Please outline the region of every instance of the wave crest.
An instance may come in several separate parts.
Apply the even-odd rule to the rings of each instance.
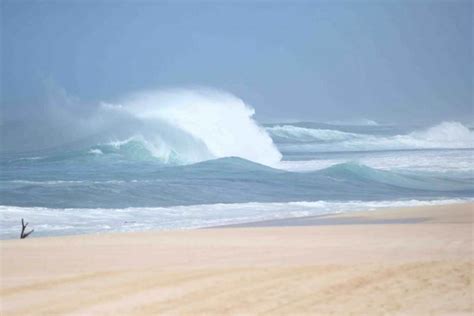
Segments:
[[[162,91],[148,92],[132,95],[119,104],[106,104],[107,109],[125,113],[140,121],[139,139],[146,144],[148,149],[155,157],[169,161],[171,156],[176,157],[181,163],[193,163],[211,159],[226,157],[238,157],[267,165],[274,165],[280,161],[282,156],[265,130],[259,126],[253,118],[254,110],[241,100],[230,94],[211,90],[168,90]]]
[[[388,136],[361,134],[344,132],[337,130],[304,128],[290,125],[268,127],[267,130],[275,141],[281,145],[280,147],[285,151],[306,151],[310,152],[341,151],[383,150],[419,149],[442,148],[450,149],[457,148],[474,148],[474,133],[459,122],[442,122],[442,123],[424,130],[415,131],[407,134]]]
[[[268,127],[267,130],[274,139],[278,142],[296,142],[300,143],[311,142],[323,142],[323,143],[339,141],[344,141],[350,139],[356,138],[360,135],[357,134],[344,132],[336,130],[324,129],[318,129],[306,128],[297,126],[289,125],[276,125],[278,126]]]

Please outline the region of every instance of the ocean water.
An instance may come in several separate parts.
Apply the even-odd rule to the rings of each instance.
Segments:
[[[0,238],[18,238],[21,218],[25,218],[38,236],[158,229],[184,229],[288,217],[314,215],[371,209],[382,207],[424,205],[462,202],[474,199],[474,131],[458,122],[441,122],[432,126],[413,126],[383,125],[370,120],[321,123],[309,122],[262,124],[253,119],[254,109],[229,94],[181,92],[151,93],[132,96],[118,104],[102,103],[98,109],[102,117],[114,117],[105,128],[80,138],[63,140],[59,143],[28,151],[3,151],[0,160]],[[4,145],[14,140],[5,138]]]

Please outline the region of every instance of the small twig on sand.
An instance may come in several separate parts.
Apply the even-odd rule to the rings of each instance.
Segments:
[[[25,232],[26,226],[27,228],[28,223],[25,224],[24,221],[23,217],[21,220],[22,225],[22,229],[20,238],[23,239],[27,237],[33,232],[34,232],[34,229],[26,233]]]

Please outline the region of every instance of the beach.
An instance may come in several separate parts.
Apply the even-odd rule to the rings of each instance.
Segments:
[[[288,315],[471,315],[474,311],[474,264],[473,235],[474,203],[385,209],[363,212],[354,212],[325,216],[278,220],[225,227],[177,231],[116,233],[34,238],[34,234],[23,240],[4,240],[0,241],[1,259],[1,315],[155,315],[159,314],[202,315],[249,314]]]
[[[389,315],[474,315],[474,188],[473,1],[67,1],[1,0],[0,61],[2,72],[0,83],[0,316],[33,315],[57,316],[134,315],[289,315],[354,316]]]

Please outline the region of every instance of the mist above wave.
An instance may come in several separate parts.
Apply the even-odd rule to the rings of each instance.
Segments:
[[[274,165],[281,160],[281,154],[266,131],[253,119],[254,109],[235,96],[225,92],[208,89],[169,89],[135,93],[127,96],[115,102],[105,102],[87,106],[83,112],[79,111],[82,105],[62,94],[59,99],[42,109],[41,120],[34,120],[2,126],[2,134],[3,152],[53,151],[56,158],[69,159],[71,154],[85,155],[115,154],[130,159],[155,159],[167,164],[189,164],[207,160],[225,157],[238,157],[266,165]]]
[[[168,90],[164,91],[147,92],[133,95],[125,99],[122,103],[115,105],[106,105],[111,109],[128,113],[145,124],[152,125],[151,132],[142,132],[141,136],[151,145],[153,154],[158,157],[168,157],[173,156],[185,163],[193,163],[214,158],[229,157],[238,157],[268,165],[273,165],[280,161],[281,155],[266,131],[258,125],[252,117],[256,111],[241,100],[230,94],[211,90]],[[165,125],[166,129],[160,128]]]

